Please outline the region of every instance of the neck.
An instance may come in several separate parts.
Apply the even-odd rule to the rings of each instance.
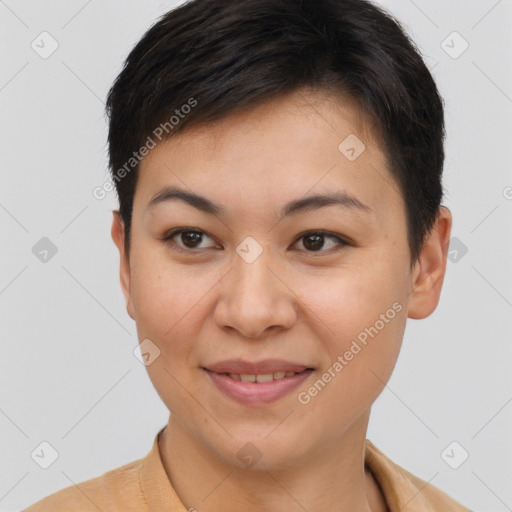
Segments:
[[[387,510],[379,488],[370,471],[365,470],[364,460],[365,438],[369,415],[369,411],[351,425],[334,445],[321,447],[304,460],[298,461],[291,467],[268,470],[242,469],[218,457],[187,430],[171,415],[168,424],[159,438],[159,449],[165,470],[176,492],[187,509],[194,508],[203,512],[223,511],[234,512],[242,509],[248,512],[259,512],[279,510],[318,512],[327,510],[340,511],[380,512]]]

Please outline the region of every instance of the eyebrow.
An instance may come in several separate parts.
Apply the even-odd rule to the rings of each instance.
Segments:
[[[368,213],[373,212],[371,208],[354,196],[344,191],[339,191],[332,193],[326,193],[309,196],[294,200],[286,204],[281,210],[281,218],[291,215],[306,212],[333,205],[338,205],[350,210]],[[156,205],[175,200],[184,202],[205,213],[220,216],[225,215],[226,212],[224,208],[205,197],[176,187],[166,187],[153,196],[146,206],[147,211],[153,209]]]

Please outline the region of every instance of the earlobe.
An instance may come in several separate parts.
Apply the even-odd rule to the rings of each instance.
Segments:
[[[129,256],[126,252],[125,247],[125,228],[124,223],[118,210],[113,210],[113,219],[111,229],[111,235],[114,242],[119,251],[120,257],[120,278],[121,288],[126,301],[127,312],[132,319],[135,319],[130,291],[130,267]]]
[[[430,316],[437,307],[440,297],[443,282],[446,270],[447,259],[452,223],[452,216],[448,208],[440,206],[438,218],[425,242],[417,263],[414,268],[409,304],[408,317],[414,319],[421,319]]]

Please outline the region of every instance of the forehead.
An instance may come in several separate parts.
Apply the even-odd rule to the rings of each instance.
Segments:
[[[161,187],[177,184],[222,202],[244,195],[244,206],[257,208],[272,202],[282,202],[322,190],[346,190],[377,209],[403,208],[398,187],[389,171],[386,156],[369,125],[353,99],[307,90],[299,90],[243,112],[236,113],[216,122],[192,127],[160,144],[148,154],[140,164],[137,196],[147,204]]]
[[[233,113],[212,123],[205,123],[191,127],[184,132],[163,142],[170,148],[177,148],[181,145],[200,146],[202,155],[209,151],[219,157],[224,149],[231,154],[250,152],[250,147],[242,147],[233,143],[234,140],[258,141],[270,143],[285,140],[287,144],[283,147],[275,144],[271,148],[273,154],[286,153],[286,149],[296,152],[301,141],[305,140],[316,141],[323,139],[322,147],[334,142],[336,150],[341,137],[351,133],[357,135],[367,146],[371,145],[380,152],[381,144],[376,139],[374,132],[370,127],[371,123],[364,115],[357,102],[349,96],[339,94],[335,96],[326,92],[303,88],[288,94],[280,96],[252,108]],[[301,149],[305,151],[314,149],[307,145]]]

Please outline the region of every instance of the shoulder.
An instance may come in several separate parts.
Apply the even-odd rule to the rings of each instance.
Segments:
[[[141,504],[144,500],[140,485],[139,472],[143,458],[107,472],[101,475],[86,481],[78,483],[62,489],[44,498],[25,509],[21,512],[96,512],[105,510],[112,511],[122,510],[127,512],[133,510],[142,510]]]
[[[442,510],[446,512],[470,512],[472,511],[458,502],[450,496],[438,488],[414,475],[400,466],[395,465],[402,473],[414,486],[417,490],[423,494],[425,498],[431,505],[434,510]]]
[[[415,511],[428,512],[435,512],[441,510],[445,512],[471,512],[471,511],[444,492],[430,483],[421,479],[392,461],[371,442],[367,438],[366,443],[366,462],[380,486],[391,510],[399,510],[403,512]]]

